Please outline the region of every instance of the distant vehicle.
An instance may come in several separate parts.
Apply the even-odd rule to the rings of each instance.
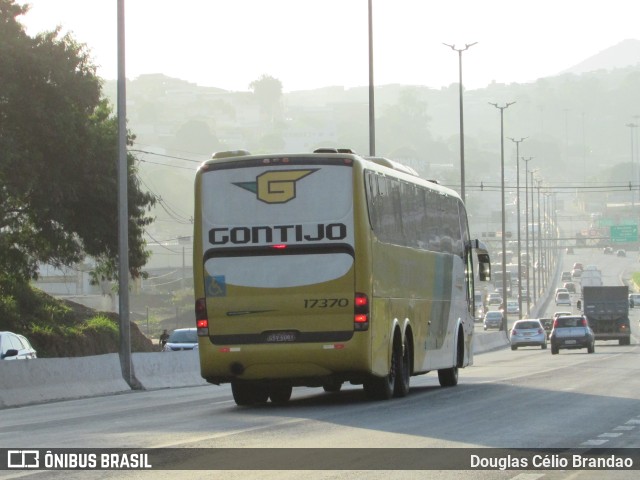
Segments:
[[[12,360],[33,359],[37,358],[37,353],[27,338],[22,335],[7,331],[2,331],[0,334],[0,360]]]
[[[555,322],[556,319],[561,316],[569,316],[573,315],[573,312],[569,311],[556,311],[558,312],[554,312],[552,319]]]
[[[593,331],[590,327],[587,318],[583,316],[572,316],[561,316],[555,319],[550,337],[551,351],[552,354],[558,354],[560,349],[576,349],[587,348],[588,353],[594,353],[595,349],[595,336]]]
[[[566,250],[566,254],[574,254],[574,250],[573,247],[567,247]]]
[[[613,255],[614,252],[613,251],[612,247],[606,247],[603,249],[603,253],[606,255]]]
[[[564,288],[570,293],[577,293],[577,291],[576,284],[572,282],[566,282],[563,284],[563,288]]]
[[[583,292],[585,287],[598,287],[604,285],[599,271],[584,271],[580,281],[582,290]],[[596,276],[595,273],[599,273]]]
[[[572,280],[572,276],[571,271],[563,271],[561,275],[561,281],[570,281]]]
[[[580,278],[582,275],[582,270],[577,268],[573,268],[575,269],[572,269],[571,274],[572,278]]]
[[[522,302],[531,302],[531,297],[529,294],[527,289],[522,289],[521,294]]]
[[[598,287],[583,287],[583,311],[588,320],[597,340],[618,340],[619,345],[630,345],[629,297],[629,291],[627,286],[600,286]]]
[[[502,311],[488,311],[485,315],[483,325],[484,330],[488,330],[490,328],[494,328],[499,330],[503,330],[503,321],[504,317]]]
[[[544,328],[540,321],[536,319],[523,319],[515,322],[512,328],[510,338],[511,349],[515,350],[520,346],[539,346],[543,349],[547,349],[546,334]]]
[[[583,264],[579,262],[575,262],[572,268],[575,269],[584,270],[584,268]]]
[[[555,301],[556,305],[567,305],[571,306],[571,298],[569,293],[567,292],[558,292],[555,297]]]
[[[640,293],[630,293],[628,297],[629,299],[629,307],[631,308],[635,308],[635,306],[636,306],[640,307]]]
[[[484,314],[484,305],[483,296],[482,292],[480,292],[476,291],[475,293],[474,291],[474,301],[475,317],[477,318],[481,318]]]
[[[547,339],[548,339],[552,330],[553,324],[553,318],[543,318],[539,319],[545,331]]]
[[[554,296],[557,296],[558,293],[569,293],[569,291],[566,287],[562,286],[564,287],[559,287],[555,289]]]
[[[193,350],[198,348],[197,328],[185,328],[183,329],[176,329],[171,333],[167,342],[163,348],[163,351],[168,352],[186,350]]]
[[[500,305],[503,303],[503,299],[500,293],[494,293],[489,293],[487,299],[487,304],[490,305]]]
[[[622,249],[618,249],[620,250],[617,250],[616,255],[618,257],[626,257],[626,251]]]
[[[506,306],[506,310],[508,314],[519,314],[520,312],[519,305],[518,301],[508,300]]]

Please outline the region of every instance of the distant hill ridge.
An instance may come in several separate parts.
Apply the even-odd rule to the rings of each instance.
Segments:
[[[572,67],[571,67],[559,73],[561,74],[569,73],[580,74],[600,70],[610,70],[634,66],[640,64],[640,40],[634,39],[627,39],[592,56]]]

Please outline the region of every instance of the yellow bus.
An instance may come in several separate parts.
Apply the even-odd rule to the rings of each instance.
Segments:
[[[412,169],[383,158],[364,157],[342,149],[319,149],[312,153],[265,155],[251,155],[244,151],[218,153],[200,167],[195,178],[194,263],[195,306],[202,377],[212,384],[230,383],[237,405],[289,401],[294,386],[321,387],[328,392],[337,392],[345,382],[362,386],[369,399],[384,399],[407,395],[411,376],[437,371],[441,386],[452,386],[458,383],[458,369],[472,364],[474,321],[474,264],[482,281],[491,278],[488,251],[478,240],[471,240],[464,205],[455,191],[419,177]]]

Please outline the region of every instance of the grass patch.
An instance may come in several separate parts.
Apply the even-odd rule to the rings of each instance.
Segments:
[[[100,312],[75,303],[57,299],[27,284],[20,284],[0,276],[0,330],[7,330],[26,336],[37,351],[38,357],[71,357],[115,353],[119,352],[119,319],[117,314],[110,312]],[[130,331],[132,351],[136,352],[153,351],[152,342],[141,333],[136,324],[132,322]]]

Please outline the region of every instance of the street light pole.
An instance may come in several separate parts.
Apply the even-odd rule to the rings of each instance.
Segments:
[[[518,270],[518,294],[519,318],[522,318],[521,280],[522,276],[521,271],[522,271],[521,258],[521,226],[520,209],[521,211],[519,190],[520,186],[519,151],[519,144],[529,137],[523,137],[519,140],[510,137],[510,140],[516,144],[516,155],[517,177],[516,195],[517,221],[517,248]]]
[[[632,122],[625,125],[630,128],[631,151],[631,180],[633,181],[635,176],[634,173],[634,131],[639,125]],[[632,190],[631,199],[632,197],[632,207],[634,206],[635,200],[635,196]]]
[[[504,110],[516,102],[508,102],[501,106],[496,103],[489,103],[500,110],[500,124],[501,146],[501,204],[502,208],[501,215],[502,261],[502,293],[503,301],[506,305],[507,290],[506,285],[506,242],[505,231],[506,227],[505,214],[505,187],[504,164],[504,124],[503,119]],[[507,315],[507,311],[504,307],[503,318],[503,328],[506,334],[508,328]]]
[[[540,198],[540,191],[542,182],[542,178],[536,181],[537,185],[537,191],[538,227],[538,288],[541,289],[543,288],[543,284],[542,280],[544,275],[542,271],[543,260],[542,253],[542,234],[541,221]]]
[[[368,36],[369,72],[369,152],[370,156],[375,156],[375,117],[374,94],[373,58],[373,31],[372,8],[372,0],[368,0]]]
[[[535,242],[535,228],[534,199],[534,174],[538,169],[530,171],[531,177],[531,183],[532,187],[531,194],[531,219],[532,223],[531,234],[531,260],[533,261],[534,269],[532,274],[533,288],[533,293],[532,300],[534,305],[538,297],[536,278],[535,259],[536,255]]]
[[[523,157],[521,158],[525,163],[525,230],[526,234],[525,238],[526,246],[527,268],[527,317],[530,311],[530,302],[532,293],[530,286],[530,271],[531,259],[529,255],[529,232],[528,209],[528,162],[534,158],[532,157],[527,158]]]
[[[454,45],[443,43],[444,45],[449,47],[458,53],[459,61],[459,112],[460,146],[460,161],[461,183],[461,187],[460,194],[463,202],[465,202],[465,172],[464,149],[464,132],[463,109],[463,96],[462,73],[462,52],[465,51],[478,42],[476,42],[469,44],[465,44],[465,47],[457,49]]]

